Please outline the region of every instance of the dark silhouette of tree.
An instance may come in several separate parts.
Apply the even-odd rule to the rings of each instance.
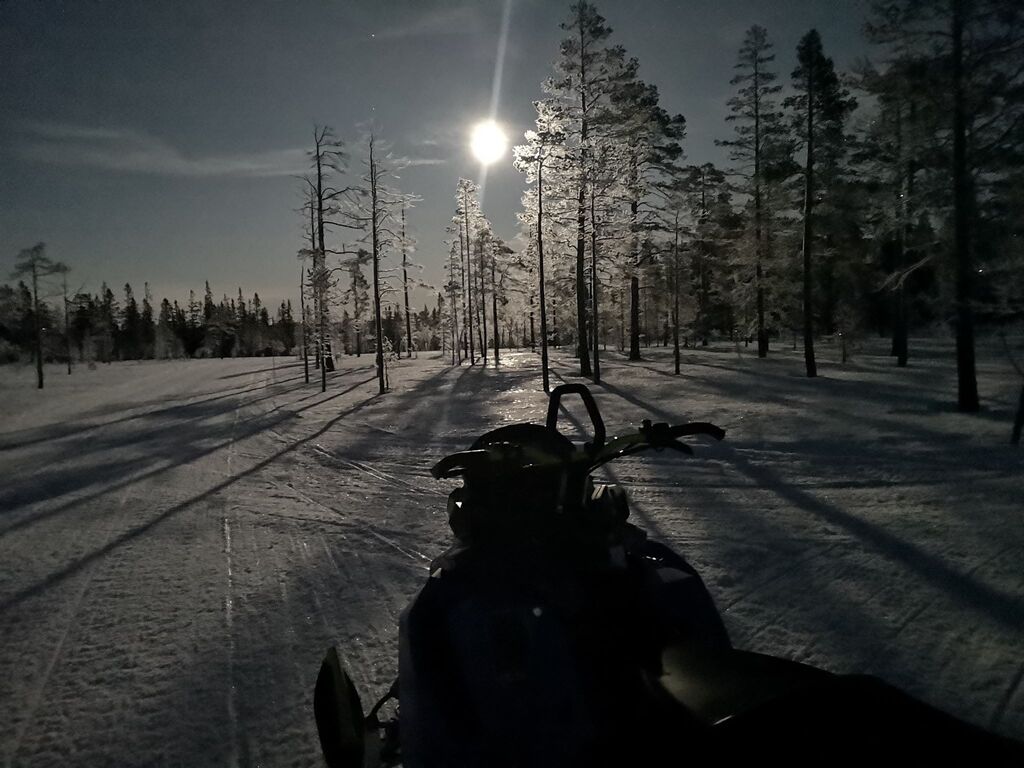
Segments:
[[[813,226],[816,197],[821,191],[816,185],[815,172],[819,164],[833,170],[844,150],[844,123],[856,103],[841,84],[833,66],[832,60],[824,55],[820,36],[816,30],[811,30],[801,40],[797,49],[798,65],[792,75],[796,94],[786,100],[786,106],[792,110],[795,128],[805,153],[804,169],[803,244],[803,317],[805,365],[807,377],[815,377],[817,372],[814,350],[812,271],[815,231]]]
[[[37,374],[37,387],[41,390],[44,386],[43,359],[43,324],[42,307],[39,300],[40,280],[61,270],[62,266],[49,259],[45,254],[45,245],[41,242],[30,248],[22,250],[19,254],[12,274],[13,278],[27,277],[31,279],[31,310],[33,342],[33,351]]]
[[[941,180],[939,206],[947,211],[952,234],[950,251],[955,299],[955,320],[959,409],[967,413],[979,410],[974,343],[975,305],[978,300],[979,275],[977,266],[984,228],[983,216],[1005,178],[1019,169],[1024,161],[1020,130],[1024,122],[1024,5],[998,0],[890,0],[873,4],[866,30],[870,40],[884,47],[888,59],[904,64],[911,87],[929,96],[938,118],[929,142],[936,149],[929,174]]]
[[[729,147],[731,159],[738,164],[734,171],[745,181],[744,189],[751,197],[754,221],[753,234],[754,266],[756,301],[758,357],[766,357],[768,352],[768,335],[765,321],[764,242],[763,238],[765,211],[763,192],[765,184],[764,173],[765,169],[764,154],[765,145],[782,131],[782,113],[777,109],[774,97],[782,88],[776,83],[776,73],[769,68],[775,58],[765,28],[755,25],[747,31],[735,68],[740,71],[731,80],[732,85],[739,86],[738,91],[729,101],[731,113],[726,119],[734,123],[735,138],[716,143]]]

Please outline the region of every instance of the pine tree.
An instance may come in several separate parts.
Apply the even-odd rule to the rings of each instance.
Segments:
[[[125,283],[124,288],[125,299],[121,317],[121,329],[120,360],[128,359],[132,360],[140,358],[140,313],[130,284]]]
[[[595,175],[594,160],[595,130],[615,88],[635,72],[636,62],[626,60],[624,48],[607,45],[612,31],[593,4],[582,0],[571,5],[568,19],[560,27],[569,34],[562,42],[555,75],[543,85],[552,98],[548,105],[558,116],[568,159],[564,174],[552,174],[549,185],[555,194],[575,197],[575,266],[573,284],[576,308],[577,346],[581,376],[592,376],[591,351],[588,341],[588,307],[591,289],[586,280],[586,252],[591,179]]]
[[[737,165],[733,170],[744,182],[744,192],[751,196],[753,211],[753,241],[757,323],[758,357],[766,357],[768,350],[768,335],[765,319],[764,252],[764,222],[766,213],[764,203],[764,146],[782,132],[782,114],[776,107],[774,97],[782,88],[775,83],[776,75],[769,67],[775,58],[765,28],[755,25],[747,31],[735,68],[740,71],[731,80],[732,85],[739,86],[737,94],[729,100],[730,114],[726,119],[734,123],[735,138],[717,143],[730,148],[730,157]]]
[[[354,259],[350,260],[349,267],[350,284],[346,294],[346,302],[352,309],[351,317],[354,336],[353,346],[357,357],[361,356],[363,349],[362,334],[368,319],[368,312],[370,304],[369,291],[369,285],[361,268],[370,261],[370,254],[364,250],[360,250]]]
[[[818,165],[824,165],[826,173],[835,169],[845,149],[844,124],[856,103],[840,83],[831,59],[824,56],[820,35],[813,29],[801,39],[797,49],[798,65],[792,76],[797,94],[785,100],[794,117],[794,126],[805,151],[804,174],[803,243],[803,317],[806,376],[815,377],[817,372],[814,350],[812,271],[814,240],[814,209],[817,197],[823,191],[816,183],[815,171]]]
[[[537,111],[536,131],[526,131],[525,144],[514,147],[514,163],[517,169],[526,174],[527,182],[536,181],[536,189],[532,197],[528,194],[524,195],[524,219],[531,235],[528,241],[536,248],[533,252],[536,258],[542,365],[542,385],[545,392],[550,392],[548,353],[547,307],[545,286],[546,282],[544,250],[546,221],[545,216],[545,195],[544,180],[546,171],[553,168],[556,174],[565,168],[565,137],[559,117],[550,102],[540,101],[533,103]]]
[[[479,330],[479,322],[474,311],[474,267],[472,257],[472,232],[480,215],[476,184],[467,179],[459,179],[456,191],[456,214],[453,221],[458,228],[462,263],[462,281],[465,298],[465,306],[463,327],[468,341],[468,356],[472,365],[476,363],[476,348],[473,335],[475,325]],[[476,309],[479,309],[480,300],[477,296]],[[485,350],[481,350],[481,354],[485,354]]]
[[[154,345],[155,341],[155,327],[153,305],[153,300],[148,281],[144,285],[144,292],[140,324],[141,358],[150,359],[155,357]]]
[[[19,253],[13,274],[14,278],[25,276],[30,277],[32,285],[30,312],[32,328],[33,347],[33,355],[36,363],[37,377],[37,388],[42,389],[44,385],[42,336],[43,332],[42,309],[39,299],[40,282],[43,277],[53,273],[55,265],[45,254],[45,247],[44,243],[39,243],[31,248],[25,249]]]
[[[982,254],[985,209],[994,210],[1002,181],[1020,169],[1024,158],[1020,127],[1024,119],[1024,5],[997,0],[890,0],[874,3],[866,30],[871,41],[884,47],[887,64],[901,67],[908,87],[929,95],[936,117],[927,141],[934,151],[923,173],[935,180],[935,209],[945,215],[951,235],[949,250],[953,279],[958,381],[958,408],[973,413],[979,409],[974,344],[975,305],[979,294],[979,258]]]

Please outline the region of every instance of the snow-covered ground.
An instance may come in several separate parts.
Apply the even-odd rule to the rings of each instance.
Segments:
[[[503,352],[501,368],[449,367],[435,357],[400,362],[392,373],[393,392],[378,396],[370,357],[344,359],[323,395],[293,359],[128,363],[77,369],[70,378],[54,366],[41,393],[27,367],[0,368],[0,759],[10,766],[200,765],[320,765],[311,705],[313,682],[325,647],[338,643],[366,700],[383,691],[396,671],[397,616],[448,539],[444,500],[452,485],[428,478],[433,461],[497,424],[544,417],[536,355]],[[798,354],[783,349],[764,361],[729,346],[685,351],[683,376],[673,377],[666,350],[645,350],[645,362],[629,363],[610,351],[603,362],[606,384],[594,388],[612,435],[652,414],[656,420],[713,420],[728,430],[724,445],[701,445],[695,460],[660,454],[612,464],[611,474],[630,489],[635,519],[684,553],[704,575],[737,645],[843,671],[875,673],[929,702],[1002,733],[1024,738],[1024,453],[1006,445],[1019,385],[995,353],[982,355],[978,376],[986,411],[973,418],[952,408],[955,377],[948,344],[915,344],[911,368],[897,370],[886,356],[862,354],[845,366],[825,361],[819,380],[804,379]],[[572,359],[555,353],[555,372],[571,381]]]

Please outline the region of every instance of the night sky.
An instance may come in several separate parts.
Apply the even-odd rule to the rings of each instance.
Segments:
[[[355,151],[360,125],[371,119],[409,166],[402,172],[401,189],[424,197],[408,219],[427,278],[439,283],[445,227],[452,213],[455,183],[460,176],[480,177],[466,146],[468,130],[489,114],[504,2],[410,2],[130,0],[0,0],[0,283],[8,278],[18,251],[42,239],[50,257],[72,265],[71,287],[95,291],[104,279],[117,291],[129,281],[139,296],[147,280],[155,296],[183,299],[209,279],[215,295],[259,292],[266,303],[297,297],[300,187],[294,176],[305,171],[313,123],[332,125]],[[779,80],[788,84],[798,38],[813,26],[821,32],[826,51],[842,70],[870,52],[861,35],[865,0],[717,0],[604,2],[597,5],[615,32],[611,38],[640,60],[642,78],[660,87],[663,107],[687,117],[689,162],[725,161],[713,139],[728,137],[725,115],[733,64],[745,30],[754,23],[765,25],[776,48]],[[512,0],[507,48],[496,116],[514,142],[532,124],[534,101],[557,53],[569,2]],[[499,236],[513,238],[523,179],[507,160],[489,169],[484,207]]]

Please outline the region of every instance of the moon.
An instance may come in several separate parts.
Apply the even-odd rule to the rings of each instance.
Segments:
[[[508,145],[508,140],[506,135],[499,125],[493,120],[487,120],[477,124],[472,130],[470,146],[472,152],[476,159],[484,165],[489,165],[499,160],[505,155]]]

